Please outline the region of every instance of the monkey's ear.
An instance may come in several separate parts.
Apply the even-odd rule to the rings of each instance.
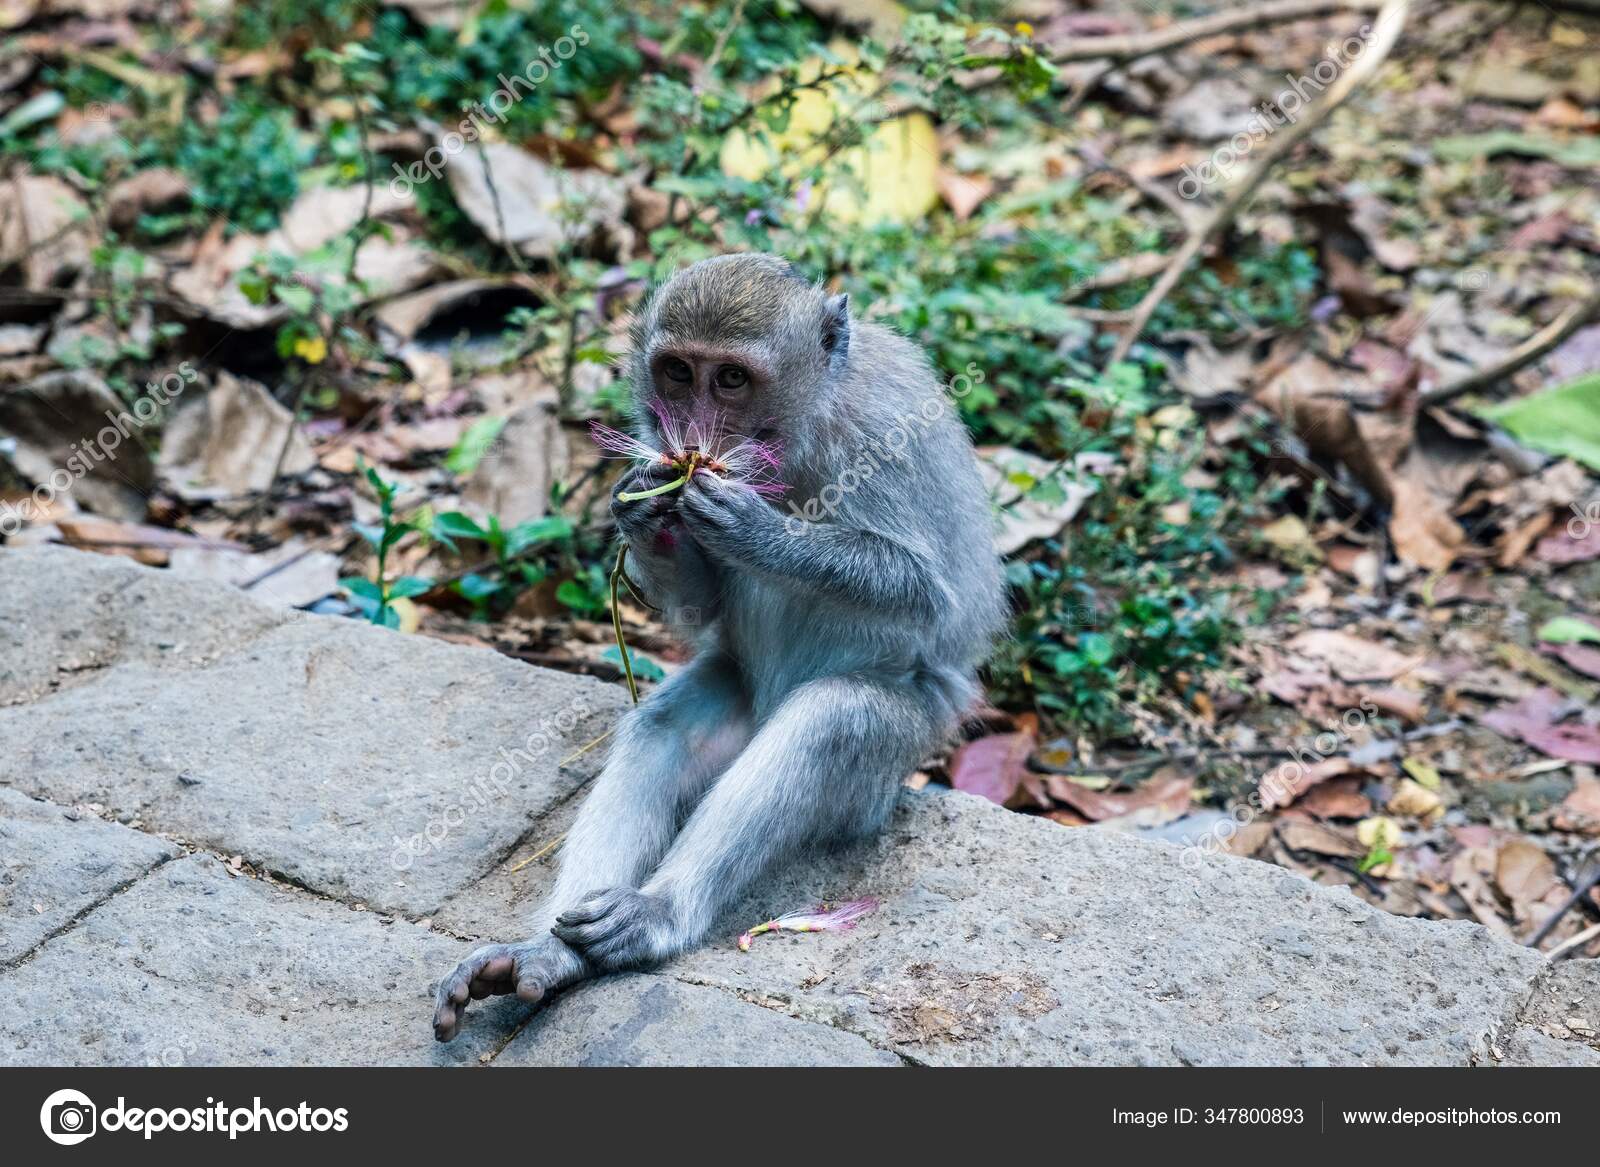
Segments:
[[[835,368],[842,367],[848,353],[851,329],[848,294],[842,293],[828,300],[823,312],[821,341],[824,352],[828,354],[831,363]]]

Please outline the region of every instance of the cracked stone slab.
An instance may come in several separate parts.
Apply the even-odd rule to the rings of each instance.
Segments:
[[[99,802],[120,816],[218,851],[245,854],[252,862],[326,894],[420,917],[478,878],[583,781],[589,757],[573,768],[561,760],[601,733],[628,698],[618,687],[521,664],[492,652],[410,637],[353,621],[278,612],[225,585],[171,577],[129,562],[57,549],[0,552],[0,598],[14,617],[0,625],[27,648],[0,678],[18,704],[0,707],[0,783],[59,803]],[[47,682],[62,662],[98,661],[91,674],[52,688]],[[53,594],[96,596],[75,619]]]
[[[0,967],[14,962],[46,938],[67,926],[79,913],[181,852],[166,841],[0,787],[0,926]]]
[[[232,874],[211,856],[191,856],[166,864],[102,904],[0,979],[0,1063],[20,1065],[319,1065],[474,1064],[488,1056],[513,1031],[521,1007],[507,1000],[489,1005],[483,1023],[445,1047],[431,1037],[431,986],[427,980],[459,958],[459,943],[429,930]]]
[[[345,904],[231,875],[211,858],[178,858],[136,878],[83,887],[89,898],[0,979],[0,1055],[27,1064],[187,1061],[191,1064],[476,1063],[502,1047],[508,1060],[675,1063],[698,1059],[857,1060],[885,1055],[932,1064],[1492,1064],[1493,1060],[1582,1062],[1593,1051],[1538,1010],[1541,990],[1589,993],[1592,965],[1546,971],[1541,957],[1468,924],[1400,919],[1275,867],[1090,828],[1069,830],[955,793],[905,795],[884,839],[764,878],[719,925],[707,946],[649,975],[584,985],[532,1017],[515,1001],[476,1004],[457,1043],[436,1047],[428,1029],[430,986],[474,945],[346,905],[359,901],[482,939],[510,939],[555,869],[552,855],[513,873],[509,868],[559,834],[601,749],[564,768],[559,760],[600,734],[627,700],[620,688],[531,668],[493,653],[267,608],[231,589],[66,550],[0,551],[0,786],[59,803],[101,802],[119,817],[280,872]],[[748,954],[733,945],[738,931],[781,912],[870,894],[883,905],[850,933],[761,936]],[[581,700],[589,711],[552,733],[540,723]],[[504,782],[482,784],[501,762]]]
[[[708,947],[666,966],[666,975],[759,997],[768,1006],[856,1033],[913,1061],[935,1064],[1470,1064],[1497,1019],[1514,1015],[1542,964],[1541,958],[1468,923],[1439,923],[1389,916],[1340,889],[1326,889],[1267,863],[1195,853],[1095,828],[1074,830],[1000,810],[966,794],[904,794],[885,839],[802,865],[763,884],[726,918]],[[745,927],[785,911],[871,894],[883,905],[849,932],[759,937],[748,954],[737,951],[733,938]]]
[[[592,982],[567,993],[533,1019],[497,1057],[494,1066],[687,1066],[691,1067],[842,1066],[899,1066],[900,1059],[855,1035],[824,1025],[795,1019],[717,990],[686,984],[659,975],[627,974]]]

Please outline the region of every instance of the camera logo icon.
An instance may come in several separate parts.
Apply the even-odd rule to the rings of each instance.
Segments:
[[[61,1145],[75,1145],[94,1135],[97,1128],[97,1107],[87,1096],[77,1090],[63,1089],[50,1094],[41,1106],[40,1119],[44,1134],[52,1141]]]

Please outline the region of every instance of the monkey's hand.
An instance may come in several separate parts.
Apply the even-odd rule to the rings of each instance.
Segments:
[[[671,906],[665,897],[631,888],[620,887],[592,894],[560,916],[552,930],[554,936],[579,952],[597,970],[609,971],[653,965],[673,954],[677,935]]]
[[[784,537],[783,518],[764,498],[748,485],[709,473],[697,473],[683,489],[679,510],[687,532],[713,557],[733,565],[748,565],[760,551]]]
[[[590,974],[584,958],[553,936],[547,935],[519,944],[493,944],[478,948],[439,983],[433,1024],[437,1041],[451,1041],[458,1032],[468,1001],[490,996],[515,994],[521,1000],[532,1004]]]
[[[622,493],[644,491],[670,482],[678,474],[673,468],[656,464],[648,464],[637,467],[622,475],[613,490],[610,509],[620,532],[633,551],[640,554],[659,554],[662,548],[658,545],[662,533],[677,511],[680,490],[648,498],[623,501],[618,498]]]

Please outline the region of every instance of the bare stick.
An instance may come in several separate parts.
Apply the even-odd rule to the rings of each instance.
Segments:
[[[1498,362],[1449,382],[1429,389],[1420,395],[1420,402],[1428,405],[1439,404],[1466,393],[1487,387],[1512,375],[1538,360],[1561,344],[1591,320],[1600,317],[1600,285],[1587,298],[1573,305],[1548,325],[1512,350]]]
[[[1178,22],[1153,31],[1123,35],[1086,37],[1070,41],[1061,46],[1047,48],[1044,55],[1057,64],[1101,60],[1123,63],[1174,49],[1208,37],[1244,32],[1276,24],[1305,20],[1351,11],[1372,11],[1384,7],[1384,0],[1276,0],[1256,7],[1216,13],[1190,20]]]
[[[495,215],[497,228],[504,251],[518,272],[525,276],[529,276],[530,272],[522,255],[510,238],[507,230],[498,189],[493,178],[492,168],[481,133],[473,140]]]
[[[711,74],[718,65],[730,38],[743,16],[746,0],[736,0],[733,11],[716,38],[711,52],[705,61],[700,71],[702,78]]]
[[[1558,959],[1574,949],[1600,936],[1600,924],[1595,924],[1567,939],[1546,954],[1547,960],[1552,961]]]
[[[1177,284],[1189,266],[1215,236],[1229,224],[1275,166],[1301,142],[1345,100],[1376,73],[1390,53],[1404,25],[1412,0],[1387,0],[1377,18],[1372,36],[1360,58],[1329,87],[1325,99],[1301,118],[1273,136],[1247,175],[1233,188],[1204,221],[1193,229],[1164,272],[1135,309],[1132,322],[1117,342],[1110,359],[1112,363],[1123,360],[1143,332],[1153,314]]]

